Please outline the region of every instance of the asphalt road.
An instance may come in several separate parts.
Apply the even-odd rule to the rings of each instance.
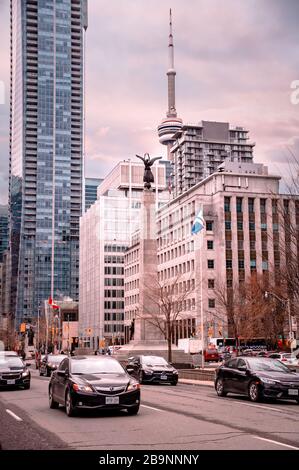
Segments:
[[[219,398],[212,387],[180,384],[176,387],[165,385],[142,385],[141,407],[138,416],[128,416],[125,411],[121,412],[98,413],[94,415],[88,413],[72,418],[67,417],[62,406],[57,410],[49,410],[47,388],[49,379],[40,376],[34,371],[30,390],[18,390],[0,391],[0,442],[3,449],[62,449],[123,450],[147,449],[156,450],[238,450],[299,450],[299,406],[294,402],[283,401],[270,403],[252,404],[244,397],[233,397]],[[17,420],[18,416],[22,421]]]

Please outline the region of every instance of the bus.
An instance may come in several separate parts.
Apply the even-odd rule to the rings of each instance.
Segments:
[[[228,348],[231,350],[236,350],[238,345],[239,350],[250,349],[259,351],[267,349],[267,343],[265,338],[254,338],[246,339],[241,337],[237,339],[238,338],[224,338],[221,337],[217,338],[210,338],[210,343],[214,345],[218,350],[222,350]]]

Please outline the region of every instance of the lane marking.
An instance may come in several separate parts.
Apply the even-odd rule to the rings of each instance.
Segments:
[[[162,412],[166,411],[161,409],[160,409],[146,405],[141,404],[142,407],[148,408],[156,411]]]
[[[251,437],[256,439],[272,443],[277,445],[286,447],[291,449],[298,450],[299,450],[299,448],[297,447],[282,443],[281,442],[268,439],[253,435],[251,435]]]
[[[23,421],[22,419],[10,410],[8,409],[6,409],[6,412],[10,415],[16,420],[19,421]]]
[[[251,407],[259,408],[267,410],[271,410],[282,413],[284,413],[288,410],[282,410],[278,408],[275,408],[261,405],[257,405],[246,403],[237,402],[240,404]]]

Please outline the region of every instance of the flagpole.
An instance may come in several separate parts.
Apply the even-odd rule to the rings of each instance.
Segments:
[[[202,267],[203,241],[203,229],[200,234],[200,312],[201,332],[202,356],[201,361],[202,368],[203,370],[205,365],[204,362],[204,331],[203,310],[203,271]]]

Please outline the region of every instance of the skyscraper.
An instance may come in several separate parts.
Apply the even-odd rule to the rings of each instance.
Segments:
[[[11,280],[11,311],[17,323],[36,316],[41,302],[48,297],[68,296],[78,300],[79,280],[79,219],[82,212],[83,190],[84,52],[85,35],[87,27],[87,0],[11,0],[11,80],[10,103],[10,164],[9,197],[10,239],[9,245]]]
[[[99,185],[103,182],[103,177],[102,179],[98,178],[85,178],[85,212],[97,199],[97,189]]]
[[[8,209],[7,205],[0,205],[0,263],[4,262],[3,261],[3,256],[8,244]]]
[[[158,127],[158,132],[160,144],[167,145],[167,156],[169,160],[171,158],[170,149],[174,141],[173,136],[178,131],[182,128],[182,119],[177,116],[176,108],[175,103],[175,80],[176,72],[174,68],[174,49],[172,29],[172,13],[170,8],[169,37],[169,42],[168,46],[169,56],[169,67],[167,72],[168,82],[168,109],[166,114],[166,118],[163,119]]]

